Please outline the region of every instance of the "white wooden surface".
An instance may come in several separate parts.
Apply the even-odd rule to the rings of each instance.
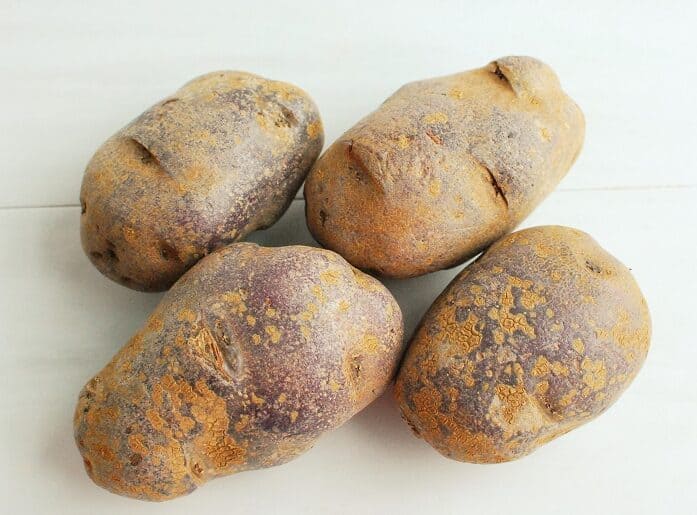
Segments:
[[[574,9],[557,2],[415,2],[266,2],[247,9],[228,2],[38,2],[0,1],[0,348],[0,513],[517,513],[693,513],[696,500],[694,464],[697,460],[697,392],[694,375],[697,352],[694,335],[697,192],[695,141],[697,115],[692,28],[697,21],[695,2],[584,2]],[[297,83],[315,98],[325,122],[329,142],[406,81],[479,66],[498,56],[513,53],[535,55],[555,66],[565,87],[584,109],[588,123],[585,151],[562,185],[523,225],[566,224],[585,230],[632,268],[650,304],[654,327],[653,345],[644,369],[617,405],[600,418],[518,462],[493,466],[466,465],[444,459],[411,435],[388,394],[338,430],[325,436],[311,452],[284,466],[216,480],[190,496],[161,505],[119,498],[94,486],[86,476],[72,439],[71,416],[79,389],[139,327],[161,296],[129,291],[101,277],[82,254],[79,243],[77,196],[84,165],[101,141],[150,104],[201,72],[222,68],[238,68]],[[407,281],[387,281],[405,312],[408,333],[457,269]],[[265,244],[313,243],[305,227],[302,202],[297,200],[278,225],[252,238]]]

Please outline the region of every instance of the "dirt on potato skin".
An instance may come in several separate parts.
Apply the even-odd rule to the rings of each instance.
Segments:
[[[336,428],[379,396],[395,375],[404,344],[401,310],[389,291],[375,279],[357,270],[332,251],[300,246],[265,248],[249,243],[236,243],[209,254],[179,280],[163,299],[144,326],[82,390],[75,413],[75,438],[90,477],[99,485],[115,493],[146,500],[164,500],[186,494],[209,479],[237,472],[282,464],[310,448],[323,432]]]
[[[146,291],[165,291],[189,268],[201,258],[220,246],[240,240],[253,231],[273,224],[288,207],[323,145],[323,129],[317,108],[307,94],[295,86],[243,72],[224,71],[211,73],[192,80],[174,94],[151,107],[104,143],[88,164],[81,188],[81,239],[85,252],[94,265],[106,276],[130,288]]]
[[[515,227],[554,188],[572,165],[582,146],[586,124],[581,110],[562,90],[554,72],[540,61],[526,57],[503,57],[482,68],[405,85],[331,145],[310,171],[304,188],[308,226],[315,239],[325,247],[337,251],[353,265],[389,277],[412,277],[463,263]]]
[[[545,443],[593,419],[613,404],[637,374],[648,353],[651,325],[647,303],[628,269],[604,250],[590,236],[578,230],[554,225],[518,231],[501,239],[452,281],[424,316],[408,348],[396,382],[395,395],[404,418],[416,434],[450,459],[478,463],[495,463],[521,458]]]

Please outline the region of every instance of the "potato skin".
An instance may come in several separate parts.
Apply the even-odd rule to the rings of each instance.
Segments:
[[[401,310],[389,291],[375,279],[357,270],[332,251],[300,246],[265,248],[249,243],[237,243],[217,251],[200,261],[173,286],[142,328],[99,374],[89,381],[81,393],[75,414],[75,437],[89,474],[96,483],[118,494],[149,500],[164,500],[188,493],[207,480],[236,472],[281,464],[310,448],[321,434],[340,425],[379,396],[394,376],[401,356],[403,331]]]
[[[647,304],[629,270],[584,233],[567,227],[547,226],[523,230],[504,237],[455,278],[426,313],[410,344],[396,382],[395,394],[403,416],[416,433],[444,455],[455,460],[479,463],[495,463],[521,458],[547,442],[587,422],[606,410],[632,381],[642,365],[648,351],[651,329]]]
[[[407,84],[337,140],[316,163],[309,174],[304,188],[308,227],[318,242],[344,256],[352,265],[391,277],[412,277],[455,265],[471,258],[513,228],[556,186],[575,160],[583,143],[585,122],[579,107],[564,93],[554,72],[540,61],[527,57],[503,57],[480,69]]]
[[[272,225],[285,211],[323,146],[323,129],[317,108],[305,92],[294,86],[242,72],[223,71],[208,74],[192,80],[173,95],[154,105],[105,142],[88,164],[81,188],[81,235],[83,248],[94,265],[106,276],[130,288],[147,291],[166,290],[193,264],[216,248],[241,239],[252,231]]]

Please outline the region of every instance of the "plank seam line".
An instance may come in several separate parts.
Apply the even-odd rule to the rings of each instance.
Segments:
[[[596,191],[600,192],[605,191],[644,191],[679,190],[696,189],[697,185],[687,185],[678,184],[674,185],[653,185],[643,186],[589,187],[567,188],[560,188],[553,191],[555,192],[564,193],[585,192]],[[78,208],[81,204],[76,203],[72,204],[33,205],[0,206],[0,210],[42,209],[55,208]],[[304,200],[302,196],[295,196],[292,201]]]

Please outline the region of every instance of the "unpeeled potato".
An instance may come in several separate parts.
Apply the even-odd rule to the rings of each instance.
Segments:
[[[647,304],[630,271],[583,232],[566,227],[548,226],[519,231],[502,238],[456,277],[428,310],[410,344],[396,382],[395,394],[403,415],[416,434],[445,456],[456,460],[479,463],[493,463],[518,459],[555,438],[595,418],[613,404],[636,376],[646,357],[650,339],[650,318]]]
[[[80,197],[82,207],[81,226],[82,245],[91,262],[106,276],[130,288],[148,291],[166,290],[189,268],[205,255],[226,244],[240,240],[253,231],[273,224],[287,208],[322,147],[323,131],[317,108],[305,92],[294,86],[243,72],[224,71],[211,73],[192,80],[171,96],[154,105],[106,141],[91,159],[84,175]]]
[[[265,248],[249,243],[236,243],[212,253],[192,268],[168,291],[145,325],[82,390],[75,413],[75,438],[90,477],[99,485],[118,494],[148,500],[164,500],[189,493],[206,481],[228,474],[285,463],[310,448],[324,432],[336,428],[380,395],[395,375],[402,349],[402,316],[394,297],[377,280],[359,271],[333,252],[302,246]]]
[[[318,242],[342,255],[355,266],[389,277],[412,277],[458,264],[479,253],[522,221],[565,175],[580,151],[584,136],[584,118],[578,106],[564,93],[554,72],[546,65],[530,57],[504,57],[476,70],[407,84],[338,139],[315,164],[305,183],[308,227]]]

